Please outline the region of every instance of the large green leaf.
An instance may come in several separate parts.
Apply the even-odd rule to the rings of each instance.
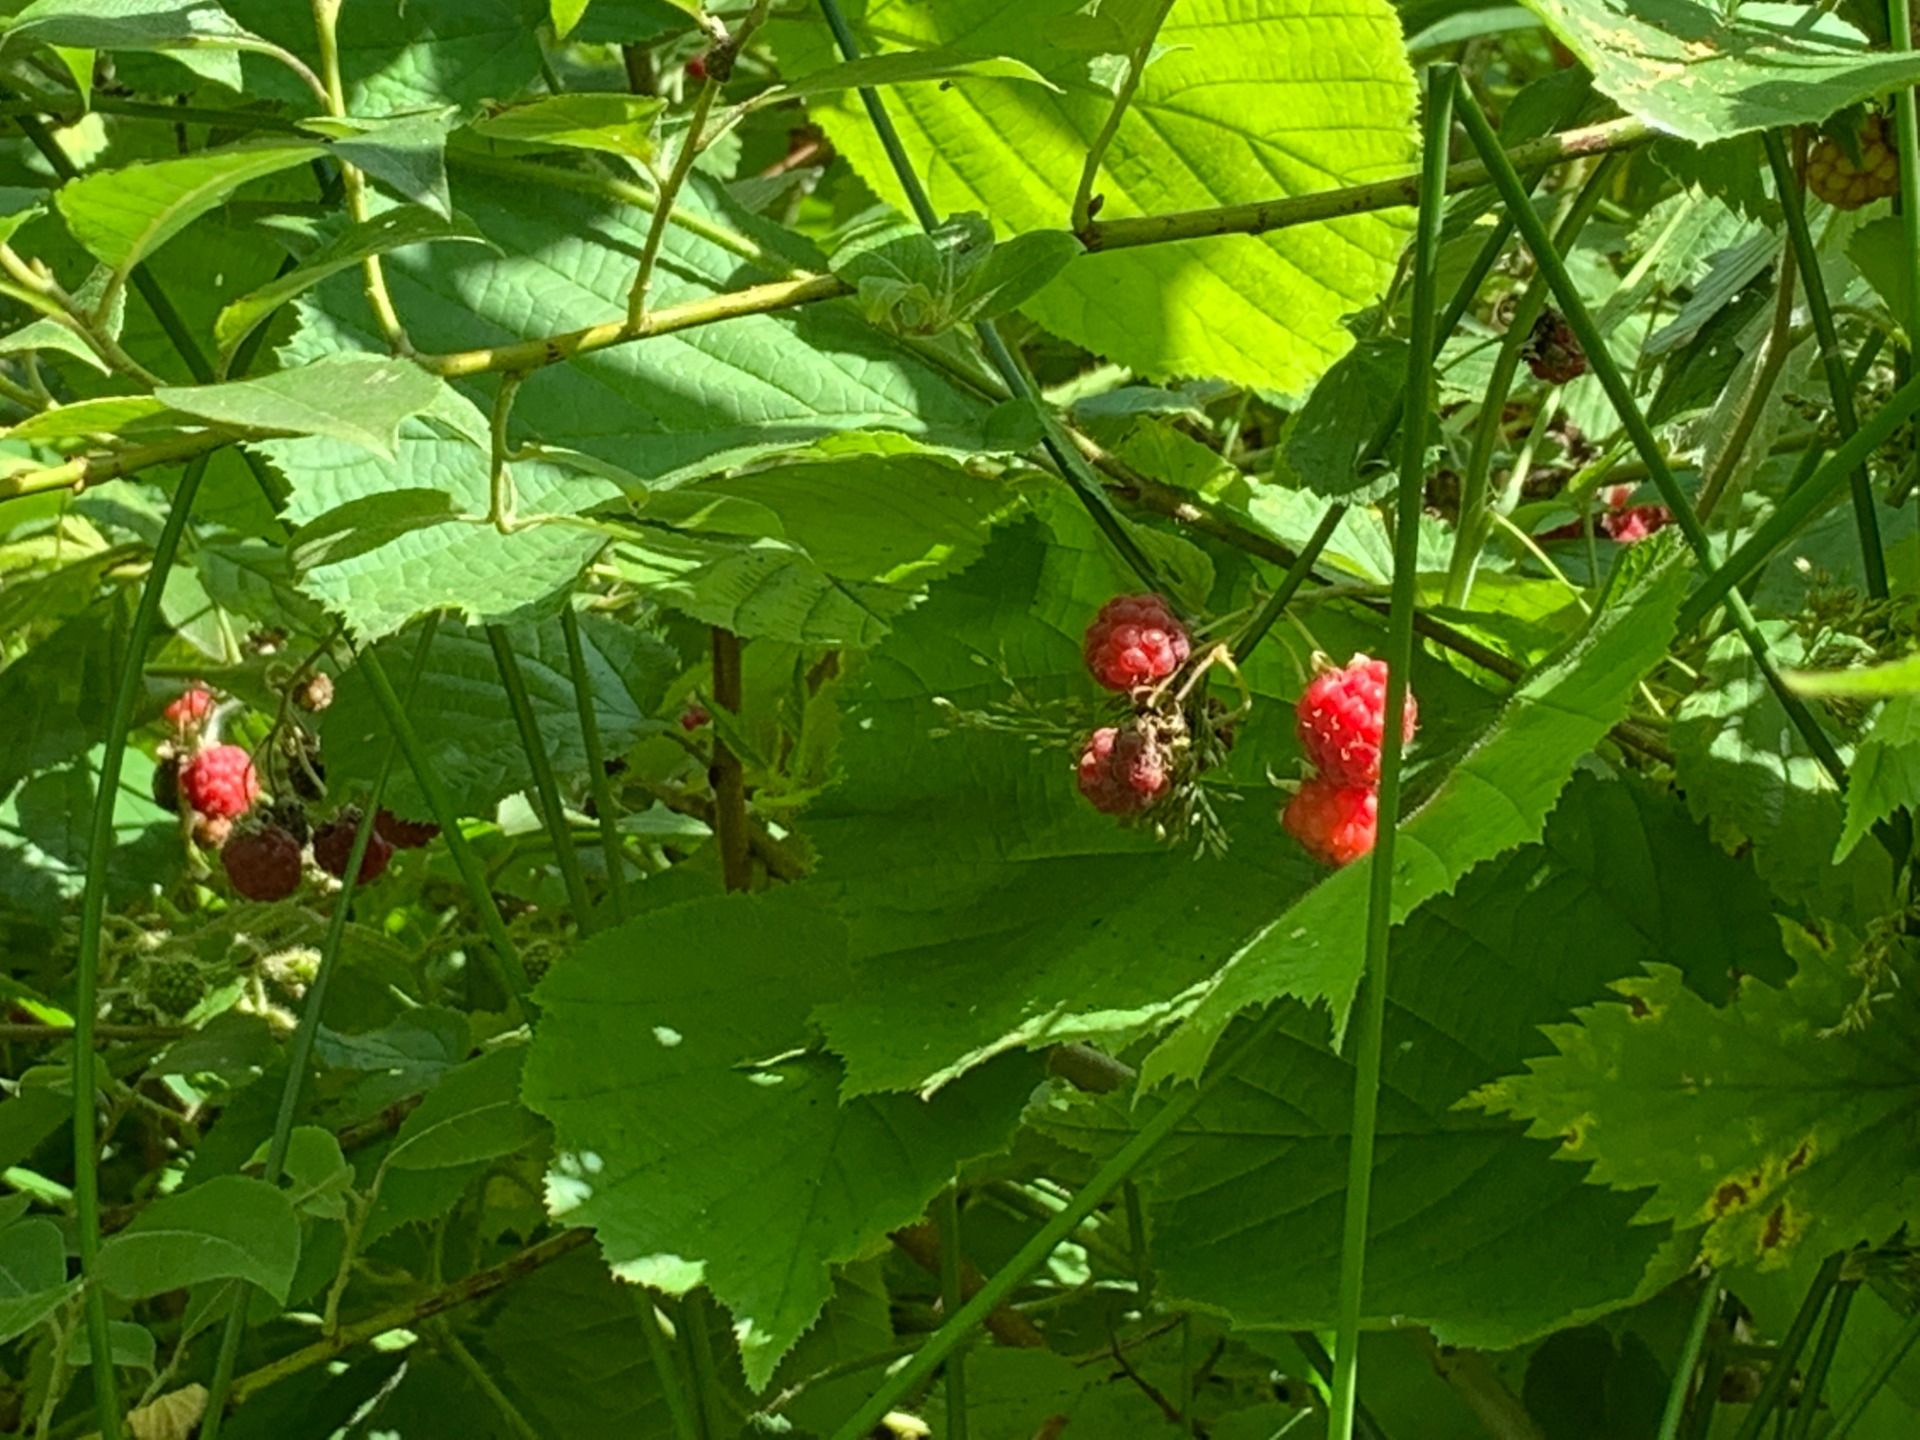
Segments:
[[[531,785],[525,754],[488,640],[482,630],[442,623],[408,709],[435,770],[463,815],[490,816],[498,801]],[[679,663],[664,643],[627,625],[588,615],[580,623],[583,654],[606,754],[619,754],[655,723],[648,718],[658,707]],[[557,773],[569,779],[586,773],[587,761],[561,625],[553,620],[508,629],[547,754]],[[339,681],[335,701],[321,719],[330,779],[367,784],[379,771],[391,733],[364,677],[350,669]],[[429,810],[410,770],[400,769],[390,778],[386,804],[398,813],[423,818]],[[414,643],[409,635],[381,645],[378,652],[391,675],[410,675]]]
[[[1258,707],[1239,731],[1228,768],[1209,775],[1207,789],[1230,841],[1225,855],[1196,858],[1094,812],[1074,789],[1077,741],[1116,711],[1086,675],[1080,636],[1101,603],[1125,583],[1103,542],[1073,506],[1048,509],[1049,526],[1009,527],[975,566],[935,587],[926,605],[899,620],[844,706],[841,784],[809,812],[808,828],[823,857],[817,883],[831,890],[850,927],[859,985],[819,1013],[833,1048],[846,1058],[850,1090],[933,1089],[1000,1051],[1068,1040],[1122,1041],[1173,1018],[1191,991],[1322,873],[1278,826],[1269,775],[1299,771],[1292,710],[1302,674],[1281,644],[1263,648],[1245,670]],[[1483,719],[1488,700],[1447,668],[1421,661],[1415,681],[1444,725]],[[1329,608],[1313,615],[1319,643],[1345,653],[1379,647],[1380,630]]]
[[[284,1303],[292,1281],[300,1250],[300,1224],[285,1193],[259,1180],[237,1175],[224,1175],[155,1201],[102,1245],[95,1274],[99,1284],[123,1298],[137,1299],[218,1279],[245,1279]]]
[[[1173,8],[1160,35],[1161,56],[1148,68],[1107,153],[1096,187],[1107,219],[1305,194],[1404,171],[1411,163],[1413,89],[1394,11],[1384,0],[1357,0],[1333,10],[1309,0],[1187,0]],[[1405,240],[1403,213],[1350,217],[1263,238],[1225,237],[1093,255],[1077,260],[1026,308],[1047,328],[1145,375],[1211,374],[1288,393],[1302,393],[1351,343],[1341,318],[1376,301]],[[1089,143],[1111,109],[1112,94],[1095,81],[1097,55],[1123,45],[1087,38],[1082,0],[871,0],[849,8],[870,48],[939,47],[1022,59],[1067,90],[1058,94],[1028,83],[978,78],[954,86],[902,85],[888,96],[911,160],[941,213],[986,213],[1005,234],[1066,226]],[[832,139],[871,185],[898,204],[903,194],[860,104],[850,95],[813,106]],[[788,71],[799,75],[832,62],[826,31],[810,18],[771,27]]]
[[[59,1229],[51,1220],[31,1218],[0,1225],[0,1344],[34,1328],[60,1309],[78,1286],[67,1279],[66,1245]]]
[[[519,1047],[507,1047],[487,1053],[451,1071],[437,1082],[418,1109],[408,1115],[384,1162],[395,1169],[445,1169],[512,1154],[538,1137],[540,1127],[519,1103],[518,1090],[526,1051]]]
[[[961,1162],[1007,1145],[1035,1072],[1015,1062],[984,1070],[929,1102],[898,1095],[840,1100],[841,1066],[809,1049],[807,1011],[850,983],[841,926],[792,890],[769,896],[717,898],[674,906],[597,936],[549,974],[538,991],[544,1014],[526,1065],[525,1099],[554,1122],[559,1155],[547,1185],[555,1218],[593,1226],[616,1275],[679,1292],[703,1282],[731,1310],[748,1380],[757,1388],[816,1317],[831,1291],[830,1266],[854,1259],[920,1213]]]
[[[243,79],[237,51],[260,46],[260,39],[235,22],[215,0],[34,0],[6,23],[0,51],[17,44],[45,44],[58,50],[149,51],[168,54],[197,73],[237,91]],[[91,85],[91,58],[75,78],[84,91]]]
[[[1578,1024],[1554,1025],[1547,1032],[1559,1053],[1529,1061],[1526,1072],[1492,1083],[1474,1097],[1487,1110],[1530,1120],[1529,1135],[1558,1141],[1563,1157],[1590,1163],[1587,1179],[1618,1189],[1653,1187],[1638,1219],[1706,1226],[1705,1252],[1716,1265],[1783,1266],[1803,1247],[1810,1256],[1882,1241],[1920,1214],[1912,1179],[1920,1162],[1920,1006],[1904,986],[1875,1007],[1868,1022],[1833,1031],[1861,985],[1848,963],[1856,947],[1795,931],[1799,974],[1782,989],[1746,978],[1733,1005],[1718,1010],[1685,988],[1679,973],[1665,964],[1614,986],[1625,1000],[1582,1009]]]
[[[1721,855],[1675,800],[1642,786],[1581,777],[1567,790],[1541,841],[1480,867],[1451,895],[1431,901],[1395,932],[1391,977],[1366,1296],[1369,1317],[1430,1324],[1451,1342],[1507,1348],[1567,1321],[1627,1302],[1648,1278],[1663,1279],[1666,1226],[1630,1227],[1640,1197],[1596,1192],[1517,1126],[1456,1108],[1471,1091],[1548,1048],[1538,1029],[1602,994],[1608,983],[1661,959],[1686,966],[1687,981],[1718,997],[1731,992],[1737,967],[1751,963],[1778,979],[1790,968],[1762,886],[1750,868]],[[1168,1293],[1230,1314],[1238,1325],[1299,1329],[1334,1321],[1353,1081],[1352,1063],[1326,1046],[1323,1022],[1295,1001],[1277,1033],[1176,1135],[1150,1178],[1155,1256]],[[1105,1151],[1130,1133],[1136,1118],[1120,1105],[1071,1103],[1052,1133]]]
[[[1436,790],[1403,818],[1395,851],[1391,912],[1396,921],[1458,882],[1473,866],[1534,838],[1578,761],[1626,714],[1637,681],[1665,655],[1688,576],[1680,548],[1648,542],[1630,553],[1606,603],[1585,632],[1520,682],[1493,725],[1452,765]],[[1148,1057],[1142,1072],[1149,1081],[1197,1077],[1227,1024],[1240,1012],[1286,994],[1329,1005],[1336,1037],[1340,1032],[1364,967],[1364,936],[1370,866],[1357,864],[1338,872],[1288,907],[1230,957],[1190,1008],[1179,1028]]]
[[[56,194],[56,202],[73,236],[91,253],[120,277],[246,183],[311,161],[325,152],[319,143],[283,140],[207,151],[90,174],[66,183]]]
[[[1592,71],[1596,87],[1627,110],[1665,131],[1703,145],[1750,131],[1816,123],[1852,104],[1920,80],[1920,58],[1869,51],[1857,31],[1836,17],[1816,17],[1809,6],[1755,2],[1727,8],[1701,0],[1671,0],[1624,4],[1617,0],[1523,0]]]
[[[190,417],[239,430],[309,435],[365,449],[391,461],[397,431],[403,421],[437,404],[444,383],[407,361],[364,354],[337,354],[250,380],[195,387],[161,387],[154,392],[156,400]]]

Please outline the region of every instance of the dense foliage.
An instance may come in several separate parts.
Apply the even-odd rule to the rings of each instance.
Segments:
[[[1920,802],[1919,142],[1909,4],[1626,0],[253,0],[0,0],[0,1430],[19,1437],[789,1437],[1698,1440],[1920,1434],[1920,1043],[1913,815]]]

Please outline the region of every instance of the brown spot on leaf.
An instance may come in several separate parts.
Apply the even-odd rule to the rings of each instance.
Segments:
[[[1811,1155],[1811,1146],[1810,1141],[1803,1141],[1786,1163],[1784,1173],[1791,1174],[1806,1166]]]
[[[1750,1199],[1750,1189],[1738,1181],[1730,1180],[1722,1184],[1715,1192],[1712,1201],[1712,1211],[1715,1216],[1721,1216],[1748,1203]]]
[[[1786,1224],[1785,1207],[1781,1205],[1775,1207],[1768,1217],[1761,1239],[1761,1248],[1763,1252],[1773,1250],[1780,1245],[1785,1235]]]
[[[1652,1008],[1644,998],[1636,994],[1629,994],[1626,1000],[1627,1007],[1631,1015],[1637,1019],[1647,1018],[1653,1014]]]

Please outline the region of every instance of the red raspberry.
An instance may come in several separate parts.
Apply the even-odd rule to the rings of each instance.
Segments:
[[[683,730],[690,732],[710,724],[712,717],[710,712],[703,706],[696,704],[685,709],[679,718],[679,722]]]
[[[1629,507],[1600,516],[1600,526],[1604,533],[1615,542],[1623,545],[1634,544],[1646,539],[1672,521],[1672,515],[1666,506],[1655,504]]]
[[[708,78],[709,72],[708,66],[704,55],[696,55],[688,60],[685,65],[685,71],[689,78],[698,83],[704,82]]]
[[[1106,814],[1121,816],[1136,814],[1151,807],[1168,790],[1170,782],[1165,752],[1137,727],[1103,727],[1094,731],[1087,739],[1077,766],[1078,787],[1082,795],[1097,809]]]
[[[232,818],[247,813],[261,792],[258,777],[248,752],[243,747],[222,744],[209,747],[196,753],[183,764],[179,778],[179,792],[192,809],[209,818]]]
[[[1384,728],[1388,668],[1385,662],[1356,654],[1346,667],[1322,669],[1309,683],[1297,706],[1297,732],[1308,759],[1326,778],[1340,785],[1377,785]],[[1417,727],[1417,704],[1409,689],[1403,709],[1403,740],[1411,742]]]
[[[345,877],[356,832],[361,820],[361,812],[355,808],[346,808],[314,832],[312,843],[314,858],[321,867],[336,878]],[[359,883],[368,883],[379,877],[387,868],[393,852],[393,845],[380,835],[376,824],[375,832],[371,835],[358,874]]]
[[[1172,675],[1188,660],[1191,648],[1188,633],[1163,599],[1156,595],[1117,596],[1103,606],[1085,634],[1083,652],[1086,664],[1099,684],[1123,693]]]
[[[386,809],[381,809],[376,815],[374,827],[376,836],[395,849],[415,849],[425,847],[441,833],[440,826],[432,822],[403,820]]]
[[[301,846],[294,836],[279,825],[270,823],[256,828],[242,830],[232,835],[221,850],[221,860],[234,890],[245,898],[262,901],[274,901],[286,898],[298,888],[302,874]]]
[[[1343,785],[1322,777],[1306,781],[1283,810],[1282,826],[1296,838],[1313,858],[1329,866],[1340,867],[1371,852],[1376,837],[1377,791],[1372,785]]]
[[[212,693],[202,686],[196,685],[188,689],[166,706],[163,712],[165,719],[182,731],[200,725],[212,711],[215,703]]]

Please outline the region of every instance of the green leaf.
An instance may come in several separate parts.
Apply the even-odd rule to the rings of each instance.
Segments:
[[[299,1224],[287,1195],[262,1181],[237,1175],[222,1175],[153,1202],[101,1246],[96,1274],[99,1283],[123,1299],[139,1299],[212,1280],[234,1278],[246,1280],[284,1304],[297,1265],[300,1246]]]
[[[0,1228],[0,1344],[29,1331],[57,1312],[77,1289],[79,1283],[67,1280],[66,1246],[58,1226],[48,1219],[33,1218],[15,1221]]]
[[[1309,0],[1251,0],[1230,6],[1174,7],[1160,34],[1163,56],[1146,71],[1096,178],[1103,220],[1305,194],[1402,172],[1411,167],[1413,89],[1394,9],[1383,0],[1358,0],[1333,13]],[[1024,308],[1045,327],[1150,379],[1198,373],[1294,395],[1302,393],[1352,344],[1342,318],[1377,301],[1404,246],[1406,214],[1383,212],[1255,237],[1235,236],[1100,253],[1078,259]],[[1089,76],[1090,53],[1070,42],[1082,0],[1043,0],[1012,8],[993,0],[908,0],[888,5],[862,37],[868,49],[891,55],[906,47],[1016,57],[1064,89],[981,77],[955,86],[903,86],[889,101],[911,162],[940,214],[975,211],[990,215],[1001,236],[1065,227],[1087,149],[1113,107],[1112,93]],[[885,199],[904,209],[900,185],[855,97],[816,100],[811,108],[839,150]],[[786,72],[801,79],[836,62],[819,27],[770,26]]]
[[[543,1018],[528,1059],[524,1098],[554,1122],[559,1156],[547,1182],[555,1218],[593,1226],[617,1276],[679,1292],[703,1282],[731,1310],[749,1384],[763,1387],[781,1356],[813,1322],[831,1291],[830,1265],[850,1261],[920,1214],[961,1162],[1004,1147],[1033,1077],[1024,1065],[985,1070],[930,1102],[897,1096],[839,1101],[840,1065],[808,1049],[807,1011],[848,983],[844,930],[793,890],[760,897],[726,897],[674,906],[597,936],[541,982]],[[633,945],[645,944],[650,962],[633,965]]]
[[[972,78],[1029,82],[1059,93],[1062,88],[1023,61],[1006,56],[979,55],[961,47],[942,47],[869,55],[817,69],[792,82],[777,87],[760,98],[809,98],[853,89]]]
[[[290,1134],[284,1167],[285,1179],[293,1206],[301,1213],[344,1222],[348,1216],[345,1196],[352,1190],[355,1174],[334,1133],[317,1126],[297,1126]]]
[[[460,116],[458,107],[438,106],[384,117],[313,117],[302,122],[302,128],[333,139],[333,153],[344,163],[354,164],[403,199],[451,221],[453,215],[445,165],[447,135]]]
[[[565,41],[587,12],[592,0],[550,0],[550,16],[556,40]]]
[[[214,327],[223,369],[246,336],[272,316],[274,312],[326,278],[372,257],[413,245],[442,241],[488,242],[463,216],[448,220],[421,206],[403,206],[386,212],[362,224],[352,226],[305,259],[300,265],[224,306]]]
[[[1920,696],[1906,695],[1889,700],[1859,745],[1850,773],[1846,796],[1846,821],[1835,854],[1836,861],[1844,859],[1876,824],[1903,808],[1920,809]]]
[[[439,776],[463,815],[490,816],[497,802],[531,785],[523,749],[483,631],[442,623],[409,710]],[[625,624],[587,614],[580,623],[583,650],[606,754],[619,754],[658,723],[648,718],[657,710],[680,663],[664,643]],[[510,628],[510,638],[526,681],[535,717],[550,761],[563,779],[584,775],[588,764],[558,619]],[[351,669],[339,678],[334,704],[321,716],[330,782],[367,783],[377,774],[390,736],[383,716],[362,676]],[[401,815],[422,816],[429,810],[410,772],[396,771],[388,787],[387,805]],[[390,670],[411,665],[412,637],[382,643],[378,653]]]
[[[151,1374],[156,1372],[157,1344],[154,1334],[143,1325],[125,1321],[112,1321],[110,1329],[110,1346],[113,1363],[118,1367],[143,1370]],[[70,1333],[67,1348],[67,1362],[75,1368],[83,1368],[91,1364],[92,1352],[88,1331],[81,1326]]]
[[[1405,390],[1406,344],[1396,340],[1370,340],[1362,342],[1334,365],[1287,424],[1281,443],[1286,466],[1315,494],[1353,504],[1381,495],[1392,483],[1392,475],[1382,467],[1372,474],[1362,475],[1358,461],[1389,414],[1393,412]]]
[[[7,22],[0,52],[18,43],[45,43],[59,52],[84,53],[93,50],[158,52],[168,54],[195,72],[236,91],[243,85],[238,49],[259,47],[260,40],[238,24],[213,0],[35,0]],[[87,54],[85,67],[69,62],[83,97],[87,96],[92,78],[92,56]]]
[[[254,379],[209,386],[161,387],[154,392],[154,399],[188,416],[237,429],[317,436],[364,448],[391,460],[401,422],[437,404],[445,383],[408,361],[361,354],[339,354]]]
[[[1456,883],[1474,866],[1534,837],[1578,761],[1626,714],[1636,683],[1665,655],[1688,576],[1680,547],[1648,542],[1628,553],[1606,603],[1584,633],[1521,682],[1486,733],[1453,765],[1436,790],[1401,819],[1390,910],[1396,921]],[[1329,1004],[1335,1036],[1340,1035],[1362,971],[1369,867],[1355,864],[1337,872],[1290,906],[1225,962],[1172,1035],[1148,1056],[1142,1070],[1144,1083],[1198,1076],[1229,1021],[1244,1010],[1286,994]]]
[[[1625,6],[1601,0],[1522,0],[1592,72],[1596,89],[1664,132],[1704,145],[1751,131],[1818,123],[1845,107],[1920,81],[1920,59],[1867,50],[1857,30],[1833,16],[1813,16],[1804,5],[1762,3],[1741,5],[1735,12],[1698,0],[1662,0],[1659,5]]]
[[[653,123],[664,105],[658,98],[621,93],[570,92],[517,103],[483,117],[469,126],[473,132],[486,138],[536,146],[599,151],[648,161],[654,152]]]
[[[516,1047],[493,1050],[445,1074],[404,1122],[385,1161],[390,1167],[401,1170],[444,1169],[514,1154],[539,1136],[540,1126],[520,1104],[518,1094],[526,1050]]]
[[[1789,671],[1786,678],[1793,689],[1807,695],[1862,699],[1905,696],[1920,693],[1920,654],[1879,664],[1837,671]]]
[[[248,182],[309,162],[326,152],[318,143],[278,141],[197,152],[180,158],[139,163],[114,170],[96,172],[68,182],[57,191],[54,200],[76,240],[122,279],[133,267]]]
[[[976,560],[992,524],[1018,502],[1005,485],[933,456],[902,454],[824,456],[692,486],[657,498],[643,514],[676,528],[644,530],[635,541],[616,543],[606,559],[614,573],[659,603],[743,635],[803,644],[869,648],[886,634],[892,619],[919,602],[931,582]],[[750,539],[733,539],[723,508],[729,501],[753,506]]]
[[[1869,1022],[1833,1031],[1861,984],[1843,947],[1788,927],[1799,974],[1782,989],[1744,978],[1733,1004],[1719,1010],[1685,988],[1677,971],[1664,964],[1615,985],[1625,1002],[1594,1005],[1579,1012],[1579,1023],[1548,1027],[1556,1054],[1529,1061],[1526,1072],[1490,1084],[1474,1096],[1476,1106],[1529,1120],[1529,1135],[1559,1141],[1561,1156],[1589,1163],[1588,1180],[1617,1189],[1653,1188],[1637,1219],[1706,1227],[1704,1250],[1712,1264],[1774,1268],[1790,1263],[1801,1249],[1813,1257],[1885,1239],[1917,1216],[1912,1186],[1920,1102],[1920,1008],[1906,986],[1876,1006]]]
[[[1462,1098],[1548,1048],[1538,1032],[1654,960],[1685,965],[1687,982],[1716,998],[1732,992],[1736,970],[1752,962],[1777,979],[1791,971],[1761,883],[1748,866],[1721,855],[1675,800],[1639,783],[1608,783],[1585,774],[1573,781],[1549,820],[1542,840],[1479,867],[1450,895],[1431,900],[1394,932],[1391,976],[1365,1312],[1370,1324],[1425,1323],[1449,1343],[1504,1348],[1633,1300],[1646,1282],[1664,1283],[1689,1257],[1662,1255],[1666,1226],[1629,1226],[1641,1199],[1595,1190],[1516,1125],[1459,1109]],[[1308,1330],[1333,1323],[1351,1114],[1353,1061],[1328,1047],[1324,1019],[1292,1000],[1278,1033],[1187,1121],[1159,1164],[1144,1175],[1163,1295],[1229,1314],[1236,1325]],[[1048,1132],[1103,1153],[1131,1133],[1140,1117],[1126,1103],[1066,1101]]]

